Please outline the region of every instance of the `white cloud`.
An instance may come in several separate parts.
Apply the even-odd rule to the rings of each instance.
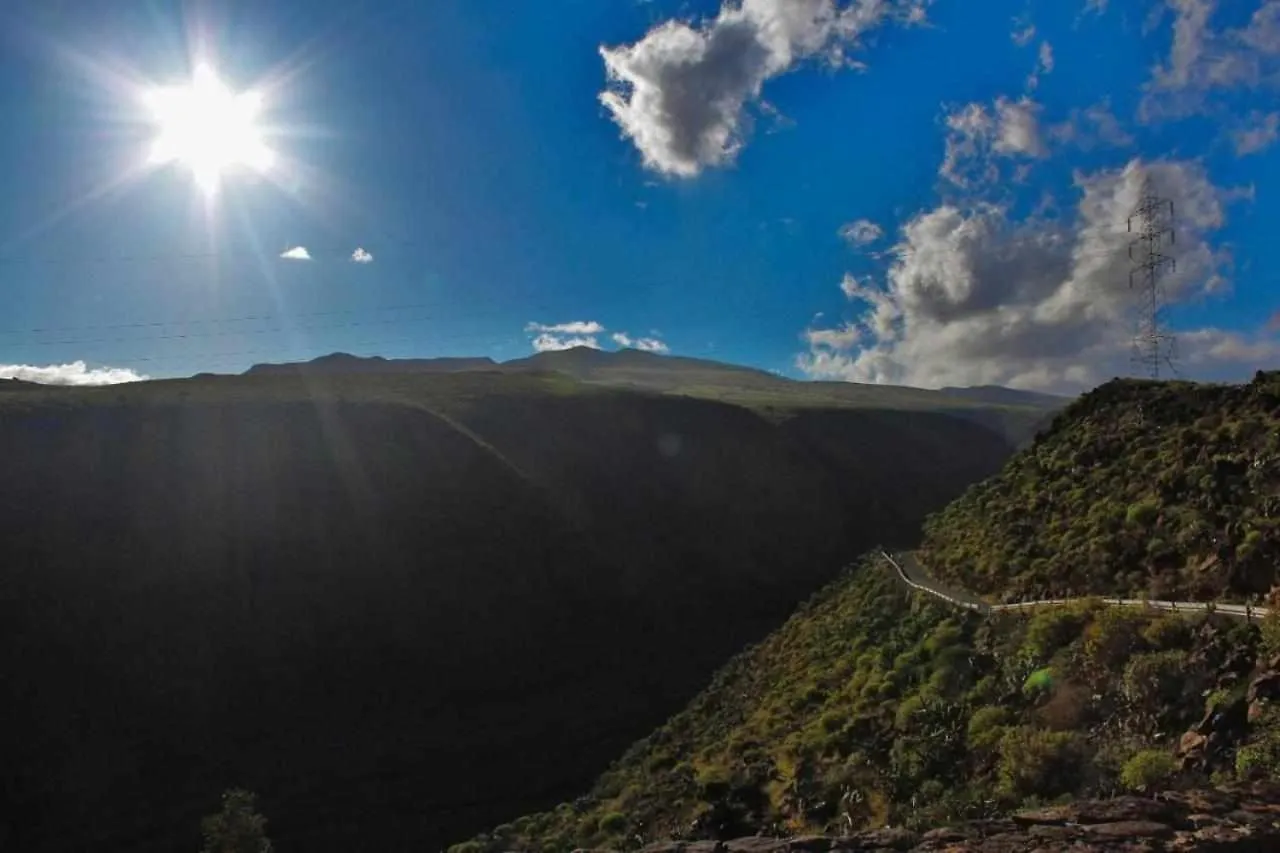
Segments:
[[[798,357],[797,366],[812,377],[924,386],[987,384],[1069,391],[1128,372],[1134,295],[1129,291],[1126,220],[1138,200],[1144,178],[1150,177],[1159,193],[1174,200],[1178,214],[1178,268],[1164,283],[1170,302],[1188,302],[1222,289],[1229,256],[1212,246],[1211,237],[1223,224],[1232,193],[1213,186],[1200,163],[1188,161],[1132,162],[1121,169],[1074,176],[1079,201],[1069,217],[1012,219],[1006,206],[982,203],[966,209],[946,204],[918,214],[905,225],[883,284],[846,277],[840,288],[864,308],[856,324],[863,338],[848,349],[832,345],[851,339],[846,327],[808,331],[809,351]],[[1220,359],[1252,352],[1201,336],[1188,335],[1181,351],[1185,359]]]
[[[556,334],[583,335],[594,335],[603,333],[606,329],[603,325],[595,321],[573,321],[557,324],[540,324],[532,321],[526,325],[526,331],[533,332],[542,332]]]
[[[1215,30],[1211,24],[1218,5],[1217,0],[1166,0],[1167,8],[1173,11],[1172,42],[1168,59],[1154,67],[1139,107],[1139,118],[1148,122],[1180,118],[1204,111],[1210,106],[1209,97],[1212,92],[1275,86],[1280,82],[1280,0],[1262,0],[1244,27]]]
[[[1205,328],[1182,334],[1178,337],[1179,351],[1188,363],[1196,365],[1234,364],[1261,369],[1274,369],[1280,361],[1280,339],[1266,333],[1246,334],[1214,328]]]
[[[1011,32],[1010,36],[1013,43],[1020,47],[1025,46],[1033,40],[1037,32],[1036,27],[1032,24],[1028,23],[1025,27],[1017,28]]]
[[[1004,98],[997,98],[996,105],[998,131],[993,148],[996,152],[1007,155],[1019,155],[1036,158],[1045,157],[1047,152],[1041,137],[1039,126],[1040,105],[1026,96],[1015,102]]]
[[[669,20],[655,27],[635,44],[600,48],[608,82],[599,100],[639,150],[647,167],[670,176],[693,177],[706,168],[730,164],[741,148],[748,131],[747,106],[760,104],[763,83],[819,56],[835,67],[851,65],[845,53],[858,47],[860,36],[892,19],[908,24],[922,23],[927,0],[856,0],[839,7],[834,0],[727,0],[715,17],[702,21]]]
[[[1237,156],[1244,156],[1260,152],[1268,148],[1280,138],[1280,113],[1274,112],[1264,114],[1258,111],[1253,111],[1239,128],[1232,132],[1232,138]]]
[[[1055,140],[1088,151],[1102,146],[1125,147],[1133,145],[1134,139],[1124,128],[1111,110],[1109,99],[1105,98],[1085,109],[1073,108],[1067,120],[1050,128],[1049,136]]]
[[[544,324],[533,322],[528,323],[525,328],[526,333],[537,333],[531,340],[532,348],[537,352],[565,350],[577,347],[601,348],[597,336],[607,331],[603,325],[595,321],[570,321],[556,324]]]
[[[586,347],[594,349],[600,349],[598,341],[594,336],[567,336],[543,333],[536,336],[532,341],[532,347],[536,352],[557,351],[565,350],[577,347]]]
[[[830,329],[807,329],[803,334],[804,339],[812,349],[818,349],[834,351],[847,351],[863,340],[863,331],[859,326],[853,323],[845,323],[838,327]]]
[[[619,347],[630,348],[652,353],[665,354],[669,352],[669,346],[656,337],[647,337],[633,338],[625,332],[616,332],[611,337]]]
[[[282,252],[279,257],[284,259],[301,260],[311,260],[311,256],[308,250],[302,246],[296,246]]]
[[[0,365],[0,379],[16,379],[28,382],[53,385],[74,386],[93,386],[117,384],[147,380],[149,377],[128,369],[107,367],[89,368],[84,361],[78,360],[67,364],[38,366],[30,365]]]
[[[948,113],[945,118],[947,132],[944,161],[938,172],[942,177],[963,188],[993,182],[999,178],[999,168],[994,161],[994,157],[1015,157],[1044,158],[1048,153],[1040,129],[1039,117],[1042,107],[1026,95],[1016,101],[1000,95],[991,109],[980,103],[970,103]]]
[[[1034,90],[1038,86],[1041,76],[1051,73],[1054,68],[1054,56],[1051,44],[1047,41],[1042,41],[1038,50],[1036,66],[1028,77],[1026,84],[1028,90]]]
[[[1038,56],[1040,68],[1043,73],[1051,73],[1054,69],[1055,63],[1053,51],[1051,44],[1047,41],[1043,41],[1040,46]]]
[[[373,255],[361,247],[357,247],[351,256],[351,260],[356,263],[366,264],[371,263],[374,259]]]
[[[879,240],[883,235],[883,229],[876,223],[867,219],[859,219],[842,225],[837,233],[842,239],[854,246],[863,246]]]

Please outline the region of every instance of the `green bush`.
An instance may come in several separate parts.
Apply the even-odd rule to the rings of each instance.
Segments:
[[[1021,798],[1033,796],[1051,798],[1076,789],[1080,775],[1082,751],[1077,735],[1071,732],[1049,732],[1021,726],[1007,730],[1000,744],[1000,758],[999,773],[1002,787],[1008,794]]]
[[[627,820],[626,816],[618,812],[609,812],[602,816],[598,822],[598,828],[600,832],[609,835],[616,835],[622,833],[627,828]]]
[[[1166,784],[1177,772],[1178,766],[1173,756],[1166,750],[1147,749],[1134,754],[1123,766],[1120,776],[1121,782],[1126,788],[1137,791],[1151,791]]]
[[[1126,514],[1126,523],[1131,526],[1148,527],[1155,522],[1159,514],[1160,508],[1159,504],[1153,500],[1145,500],[1130,505]]]
[[[266,818],[256,812],[256,794],[242,789],[230,789],[223,794],[221,811],[203,818],[201,827],[204,841],[201,853],[271,853],[272,846],[265,833]]]

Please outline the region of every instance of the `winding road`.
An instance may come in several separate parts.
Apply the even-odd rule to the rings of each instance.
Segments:
[[[984,613],[1027,610],[1043,607],[1065,605],[1090,600],[1086,598],[1049,599],[1006,604],[990,604],[969,593],[942,585],[928,576],[912,553],[894,555],[882,551],[881,555],[894,569],[900,580],[910,587],[958,606]],[[1102,603],[1113,606],[1141,607],[1176,612],[1209,612],[1249,620],[1265,618],[1270,612],[1268,608],[1249,605],[1235,604],[1137,599],[1101,598]]]

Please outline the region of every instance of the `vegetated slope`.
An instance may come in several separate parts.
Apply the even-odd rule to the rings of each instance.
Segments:
[[[1175,785],[1275,776],[1280,756],[1280,674],[1280,625],[1216,624],[1203,616],[1161,615],[1088,604],[1025,615],[980,616],[904,589],[877,559],[871,557],[816,595],[765,641],[734,658],[682,712],[626,752],[585,795],[546,812],[515,819],[453,850],[462,851],[633,849],[653,840],[835,834],[888,824],[923,829],[959,820],[993,816],[1053,800]]]
[[[1001,464],[1008,448],[999,436],[972,423],[929,413],[839,412],[813,432],[799,420],[713,402],[587,387],[564,377],[479,373],[225,377],[13,394],[0,398],[0,439],[7,450],[0,485],[0,687],[0,839],[15,849],[34,852],[195,849],[199,821],[226,787],[257,790],[281,850],[430,849],[511,815],[549,806],[586,785],[613,757],[680,707],[733,652],[765,634],[872,538],[912,540],[925,513]]]
[[[1087,393],[1059,415],[1033,446],[1012,458],[999,475],[974,486],[930,521],[920,559],[937,577],[1006,600],[1099,593],[1147,594],[1154,598],[1206,600],[1266,595],[1276,583],[1280,554],[1280,372],[1258,374],[1248,385],[1220,386],[1118,379]]]

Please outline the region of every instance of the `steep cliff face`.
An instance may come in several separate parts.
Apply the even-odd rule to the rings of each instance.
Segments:
[[[278,843],[305,850],[349,850],[355,844],[430,848],[513,814],[552,805],[585,785],[611,758],[682,705],[729,654],[766,633],[853,554],[886,536],[908,540],[922,515],[1002,463],[1007,448],[1000,436],[943,415],[916,415],[907,431],[885,416],[842,413],[813,436],[803,424],[720,403],[585,388],[562,378],[449,373],[441,376],[247,377],[12,395],[0,423],[6,456],[0,481],[0,697],[11,722],[0,734],[0,821],[6,841],[23,851],[160,850],[195,846],[199,816],[224,788],[239,784],[260,792]],[[920,460],[907,474],[894,459]]]

